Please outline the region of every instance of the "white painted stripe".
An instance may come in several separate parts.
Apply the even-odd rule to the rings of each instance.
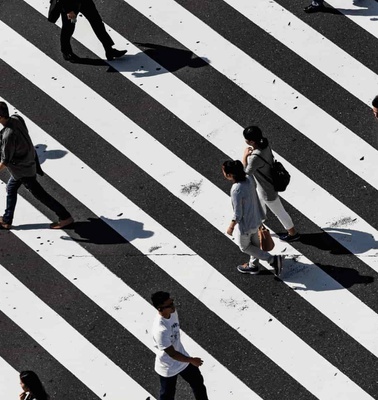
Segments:
[[[214,312],[270,358],[311,392],[324,399],[345,398],[352,396],[363,399],[371,397],[316,352],[219,273],[183,243],[165,229],[71,154],[67,154],[63,159],[47,162],[44,167],[49,175],[108,224],[160,267],[169,274]],[[143,234],[138,237],[137,232],[130,230],[130,226],[117,216],[121,214],[125,216],[132,216],[133,220],[143,223],[144,230],[155,233],[150,239]],[[43,143],[37,132],[33,132],[33,138],[37,138],[39,143]],[[92,182],[89,186],[83,188],[82,182]],[[158,248],[159,252],[151,252],[150,248]],[[254,321],[253,330],[249,322]],[[25,55],[27,50],[22,46]],[[113,203],[107,202],[110,197]]]
[[[124,0],[130,5],[196,54],[210,61],[211,66],[220,72],[295,128],[309,139],[318,144],[327,152],[352,171],[378,190],[378,174],[370,173],[375,169],[378,158],[378,151],[364,141],[289,85],[259,64],[246,54],[221,36],[173,0],[162,0],[157,3],[150,0]],[[360,161],[363,156],[364,160]]]
[[[376,2],[368,0],[359,0],[347,2],[347,3],[343,0],[327,0],[327,3],[339,11],[356,24],[377,38],[378,38],[378,27],[376,23],[378,16],[378,5]]]
[[[243,0],[226,0],[224,1],[254,23],[315,67],[369,106],[371,106],[372,97],[376,94],[371,92],[372,87],[378,87],[378,75],[353,58],[346,52],[291,13],[275,2],[270,0],[261,0],[257,1]],[[345,5],[345,0],[340,0],[339,2]],[[368,4],[373,4],[370,0]],[[374,118],[372,114],[370,118]]]
[[[39,255],[67,279],[152,351],[154,350],[150,329],[156,311],[150,304],[82,247],[60,231],[41,228],[42,225],[48,227],[50,221],[46,217],[22,198],[19,198],[14,222],[21,227],[11,230],[14,234],[32,249],[37,250]],[[202,370],[210,399],[261,399],[249,388],[192,339],[182,331],[184,345],[190,354],[202,357],[205,362],[201,369]],[[5,190],[0,190],[0,202],[5,202]],[[23,225],[28,225],[30,229],[23,229]],[[34,224],[36,228],[32,228]]]
[[[232,120],[193,90],[150,58],[140,53],[139,49],[129,43],[129,56],[112,63],[113,67],[128,79],[154,98],[215,146],[234,159],[239,158],[243,151],[242,128]],[[281,195],[301,212],[332,235],[331,236],[373,269],[378,272],[378,258],[375,253],[374,236],[378,241],[378,232],[355,213],[350,210],[285,160],[282,160],[288,168],[292,176],[292,180],[289,190]],[[192,199],[182,195],[183,176],[191,176],[190,180],[196,182],[203,180],[201,176],[191,171],[177,159],[172,159],[172,154],[165,152],[161,154],[162,148],[154,139],[146,141],[142,145],[142,139],[146,140],[145,132],[138,134],[139,143],[131,139],[125,147],[125,136],[109,136],[109,131],[96,129],[100,124],[93,124],[93,119],[86,118],[87,124],[106,140],[157,180],[162,183],[175,195],[199,212],[198,195],[192,203]],[[104,54],[102,46],[93,34],[87,20],[83,17],[75,30],[75,37],[100,57]],[[201,213],[215,226],[223,232],[224,218],[218,219],[224,211],[215,210],[207,201],[212,198],[210,193],[205,198]],[[161,159],[167,160],[167,165],[179,164],[175,170],[181,174],[175,180],[171,179],[173,173],[161,163]],[[125,39],[107,26],[108,30],[116,42],[123,43]],[[41,12],[45,11],[37,0],[28,0],[31,5]],[[114,122],[119,118],[119,126],[126,126],[125,118],[113,115]],[[46,90],[50,87],[48,78],[39,82]],[[47,91],[51,97],[61,96],[61,91]],[[150,151],[147,158],[144,151],[138,151],[137,144]],[[161,74],[149,75],[148,71],[155,71],[160,68]],[[85,102],[89,94],[78,99],[77,103]],[[128,128],[135,133],[138,128],[132,125]],[[142,64],[144,67],[143,71],[136,72]],[[342,230],[352,226],[352,232]],[[45,66],[52,62],[46,57]],[[139,84],[143,75],[143,87]],[[186,167],[186,174],[181,173]],[[60,76],[59,81],[66,79]],[[241,141],[234,140],[239,136]],[[204,194],[204,186],[200,192]],[[357,234],[353,231],[366,233]],[[208,186],[206,179],[203,183]]]
[[[3,399],[17,399],[22,390],[19,383],[20,381],[19,376],[19,372],[10,365],[0,356],[0,383],[1,395]]]
[[[106,395],[106,399],[119,400],[120,393],[127,393],[129,399],[145,399],[151,395],[139,385],[74,329],[62,318],[37,297],[25,286],[4,268],[0,264],[0,310],[18,325],[79,379],[85,384],[101,399]]]

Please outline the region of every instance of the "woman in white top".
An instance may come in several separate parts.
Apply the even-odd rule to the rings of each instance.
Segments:
[[[258,233],[258,229],[265,218],[265,214],[258,198],[256,191],[256,185],[254,180],[251,176],[246,176],[242,163],[238,160],[234,161],[229,160],[223,163],[222,170],[225,178],[233,183],[231,189],[231,200],[234,214],[231,222],[226,232],[232,236],[236,227],[235,238],[242,252],[250,255],[250,262],[237,267],[239,272],[244,273],[257,274],[259,270],[259,260],[266,260],[274,269],[276,277],[280,275],[282,268],[282,256],[274,256],[267,252],[260,249]]]
[[[255,178],[257,185],[257,192],[260,200],[265,212],[267,207],[273,212],[286,230],[287,234],[280,236],[280,239],[288,242],[292,242],[297,240],[301,237],[296,230],[293,222],[290,216],[284,208],[278,195],[274,188],[271,167],[273,163],[273,156],[267,139],[262,134],[261,130],[256,126],[251,126],[244,129],[243,134],[246,142],[248,146],[245,150],[242,161],[247,174]]]
[[[46,392],[39,378],[35,372],[31,371],[22,371],[20,374],[20,384],[23,391],[19,396],[19,400],[49,400],[50,398]]]

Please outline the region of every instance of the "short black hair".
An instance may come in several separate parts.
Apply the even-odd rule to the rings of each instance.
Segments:
[[[378,108],[378,95],[376,96],[375,97],[372,102],[372,106],[376,108]]]
[[[6,103],[2,101],[0,101],[0,117],[9,118],[9,112],[8,107]]]
[[[157,309],[161,306],[162,306],[164,302],[168,300],[170,298],[170,294],[167,292],[161,291],[159,291],[151,295],[151,299],[153,306]]]
[[[244,129],[243,134],[245,139],[248,140],[256,142],[260,142],[263,136],[260,128],[256,126],[249,126]]]

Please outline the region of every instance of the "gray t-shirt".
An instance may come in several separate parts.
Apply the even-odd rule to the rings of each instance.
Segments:
[[[274,201],[278,197],[278,193],[275,190],[272,183],[271,166],[273,163],[273,157],[270,148],[266,147],[265,149],[254,149],[251,155],[247,159],[247,166],[245,170],[248,175],[253,176],[256,180],[257,185],[257,189],[260,195],[264,200],[269,201]],[[259,158],[260,155],[263,159]],[[265,159],[268,163],[264,162]]]
[[[6,125],[0,132],[0,144],[1,162],[6,165],[7,168],[13,177],[17,180],[24,177],[32,177],[36,175],[35,149],[29,136],[27,128],[22,118],[16,115],[12,115],[9,119]]]

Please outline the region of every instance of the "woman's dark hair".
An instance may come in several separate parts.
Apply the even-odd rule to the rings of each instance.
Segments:
[[[231,174],[236,182],[246,181],[246,176],[243,165],[239,160],[232,161],[234,160],[228,160],[223,163],[223,169],[226,174]]]
[[[250,126],[246,128],[245,128],[243,132],[244,138],[247,140],[255,142],[259,148],[264,149],[269,145],[268,141],[264,136],[263,138],[262,132],[260,128],[256,126]]]
[[[0,101],[0,117],[9,118],[9,111],[6,103],[2,101]]]
[[[38,400],[46,400],[50,399],[44,388],[39,378],[35,372],[31,371],[22,371],[20,374],[20,379],[24,385],[26,385],[29,389],[32,395]]]
[[[154,307],[158,309],[164,302],[170,298],[170,294],[167,292],[161,291],[159,291],[151,295],[151,300],[153,304]]]
[[[378,108],[378,96],[377,96],[373,99],[372,103],[373,107]]]

